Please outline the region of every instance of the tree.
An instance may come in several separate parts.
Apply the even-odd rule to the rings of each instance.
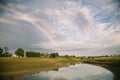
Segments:
[[[24,50],[22,48],[18,48],[15,52],[16,55],[20,57],[20,56],[23,57],[24,57]]]
[[[65,58],[69,58],[71,56],[68,55],[64,55]]]
[[[2,56],[3,52],[3,50],[0,46],[0,56]]]
[[[0,56],[3,57],[11,57],[13,55],[9,53],[9,48],[8,47],[4,47],[4,50],[1,48],[0,49]],[[4,51],[4,53],[2,52]]]
[[[50,56],[52,58],[58,57],[60,55],[57,53],[51,53]]]
[[[8,47],[4,47],[5,53],[8,53],[9,49]]]
[[[5,51],[3,55],[9,55],[9,48],[8,47],[4,47],[4,51]]]
[[[26,51],[26,57],[40,57],[40,53],[38,52],[30,51]]]

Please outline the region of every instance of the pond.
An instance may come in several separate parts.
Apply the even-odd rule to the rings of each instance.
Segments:
[[[58,69],[54,69],[49,71],[38,72],[34,74],[31,74],[23,76],[19,78],[16,79],[19,80],[113,80],[113,73],[106,69],[102,67],[92,65],[86,64],[75,64],[77,65],[72,65],[68,67],[63,67]]]

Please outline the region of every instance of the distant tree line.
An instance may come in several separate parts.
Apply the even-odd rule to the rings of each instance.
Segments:
[[[59,54],[58,53],[54,53],[42,52],[28,51],[25,52],[24,49],[20,48],[19,47],[16,51],[15,49],[15,55],[18,57],[41,57],[46,58],[44,57],[54,58],[59,56]],[[0,46],[0,57],[12,57],[13,54],[9,53],[9,51],[8,47],[1,48]]]
[[[67,55],[61,56],[57,53],[54,53],[42,52],[28,51],[25,52],[24,49],[20,48],[19,47],[16,51],[15,49],[15,55],[18,57],[34,57],[47,58],[54,58],[60,56],[58,57],[71,58],[77,57],[74,55]],[[9,52],[9,48],[7,47],[5,47],[1,48],[0,46],[0,57],[11,57],[14,55]],[[84,59],[88,58],[86,59],[92,59],[98,57],[103,57],[116,56],[120,56],[120,55],[104,55],[100,56],[80,56],[76,58]]]
[[[58,53],[54,53],[42,52],[28,51],[25,52],[22,48],[18,48],[15,52],[16,55],[20,57],[45,57],[43,58],[47,57],[54,58],[59,56],[59,54]]]
[[[45,57],[43,58],[47,57],[54,58],[54,57],[58,57],[60,55],[57,53],[49,53],[45,52],[47,53],[40,52],[30,51],[26,51],[26,57]]]

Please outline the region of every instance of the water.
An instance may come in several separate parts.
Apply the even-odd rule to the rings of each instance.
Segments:
[[[39,72],[34,74],[26,75],[17,79],[22,80],[113,80],[113,73],[106,69],[102,67],[92,65],[86,64],[75,64],[77,65],[72,65],[68,67],[65,67],[57,69],[52,70],[45,72],[46,71],[42,72]]]

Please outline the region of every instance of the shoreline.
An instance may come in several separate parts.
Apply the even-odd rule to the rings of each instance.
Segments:
[[[99,57],[101,58],[87,59],[82,62],[85,63],[92,64],[103,67],[111,71],[114,75],[113,80],[120,80],[120,69],[119,71],[120,67],[120,57]]]

